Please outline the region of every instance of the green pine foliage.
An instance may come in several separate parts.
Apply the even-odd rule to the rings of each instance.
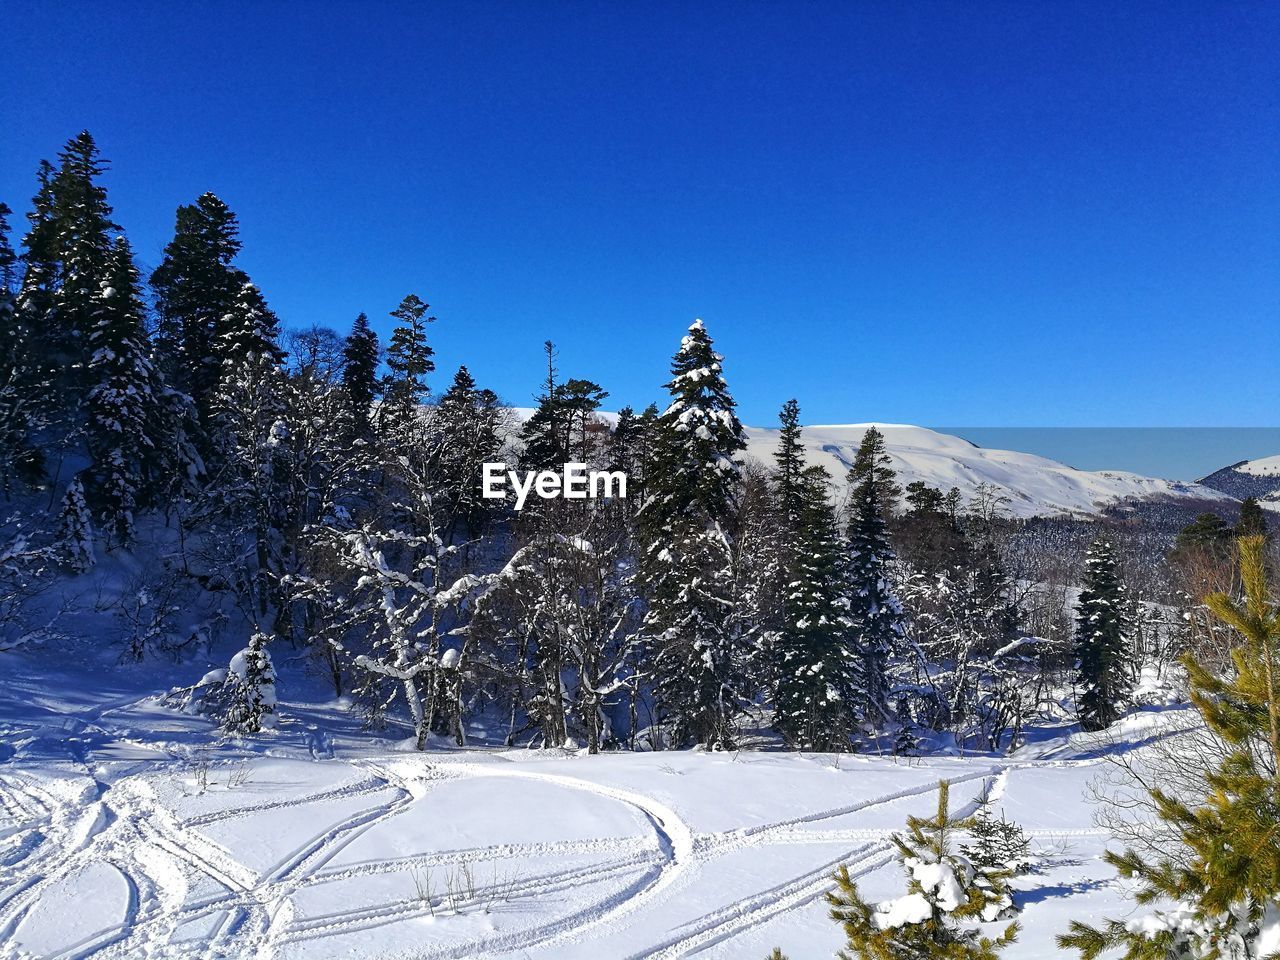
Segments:
[[[1193,802],[1154,787],[1149,791],[1159,818],[1176,830],[1184,850],[1155,862],[1134,850],[1107,854],[1107,860],[1125,877],[1138,882],[1137,903],[1161,905],[1154,913],[1138,920],[1108,920],[1097,927],[1076,921],[1059,942],[1090,960],[1114,949],[1126,960],[1230,960],[1280,957],[1280,731],[1280,614],[1268,583],[1262,536],[1241,538],[1238,548],[1244,593],[1242,602],[1219,592],[1205,598],[1210,611],[1238,634],[1230,673],[1219,676],[1188,654],[1183,659],[1191,687],[1191,699],[1221,750],[1219,766],[1205,771],[1203,789]]]
[[[1113,546],[1106,537],[1099,537],[1092,545],[1086,557],[1086,568],[1078,603],[1074,650],[1077,666],[1077,713],[1083,729],[1093,731],[1105,729],[1122,715],[1132,686],[1132,677],[1129,668],[1131,626],[1125,588],[1121,581]]]
[[[971,818],[954,818],[949,811],[949,784],[940,782],[936,815],[928,818],[909,816],[907,834],[893,836],[909,884],[906,896],[882,903],[871,903],[862,898],[847,868],[843,866],[836,873],[836,889],[827,895],[831,918],[842,925],[847,943],[838,955],[843,960],[927,960],[934,957],[950,960],[995,960],[1002,949],[1015,941],[1019,925],[1013,921],[995,938],[981,934],[974,925],[999,919],[1008,909],[1007,871],[978,872],[968,858],[952,849],[959,836],[973,826]]]

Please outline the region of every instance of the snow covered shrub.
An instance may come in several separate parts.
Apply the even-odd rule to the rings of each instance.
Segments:
[[[1015,876],[1026,872],[1031,865],[1030,842],[1020,826],[1007,820],[1002,811],[998,819],[993,812],[993,802],[988,792],[984,790],[977,813],[972,817],[968,832],[972,842],[961,845],[960,850],[973,864],[981,879],[992,873]],[[1011,902],[1008,910],[1012,912]]]
[[[274,728],[276,724],[275,673],[270,656],[265,647],[270,637],[256,632],[251,638],[248,647],[238,652],[232,659],[224,682],[228,696],[222,726],[228,733],[245,734],[257,733],[266,728]]]
[[[57,550],[61,560],[67,569],[75,573],[83,573],[95,564],[94,545],[94,535],[90,511],[86,503],[84,486],[81,478],[75,477],[68,486],[62,501],[57,542]]]
[[[1011,922],[997,939],[981,935],[972,925],[1000,919],[1008,909],[1007,870],[980,871],[966,855],[952,850],[954,834],[973,828],[973,818],[954,819],[949,812],[949,784],[943,780],[939,785],[938,809],[932,818],[908,817],[908,836],[893,836],[909,883],[906,896],[879,903],[865,902],[844,865],[836,874],[837,889],[827,895],[832,919],[842,924],[848,943],[838,956],[843,960],[898,960],[902,958],[949,958],[953,960],[994,960],[1001,950],[1016,939],[1019,924]]]
[[[1105,951],[1121,948],[1123,960],[1253,960],[1280,957],[1280,719],[1280,609],[1272,600],[1267,578],[1263,536],[1241,538],[1239,542],[1243,603],[1217,592],[1204,600],[1214,615],[1236,631],[1239,640],[1232,651],[1233,670],[1221,677],[1187,654],[1183,660],[1191,688],[1191,700],[1204,719],[1206,750],[1181,779],[1159,779],[1146,793],[1165,842],[1159,850],[1139,848],[1106,856],[1124,877],[1138,880],[1137,902],[1162,906],[1144,918],[1105,921],[1099,928],[1075,921],[1059,942],[1091,960]]]

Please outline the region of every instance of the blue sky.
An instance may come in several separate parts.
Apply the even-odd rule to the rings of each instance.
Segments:
[[[721,349],[745,421],[767,426],[786,397],[798,397],[806,422],[869,421],[1006,425],[1277,425],[1280,380],[1280,5],[1272,3],[575,3],[50,4],[7,0],[0,17],[7,49],[0,63],[0,198],[25,211],[37,161],[86,126],[112,162],[109,195],[145,266],[157,263],[178,205],[212,189],[242,218],[245,265],[287,324],[346,326],[363,309],[384,334],[398,299],[416,291],[433,305],[440,387],[460,362],[512,403],[526,404],[537,387],[541,341],[556,340],[564,373],[601,381],[613,407],[658,399],[670,356],[690,319],[702,316]]]

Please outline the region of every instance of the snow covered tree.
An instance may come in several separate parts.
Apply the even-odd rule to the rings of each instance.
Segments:
[[[492,577],[477,602],[469,632],[489,649],[487,672],[509,687],[512,695],[507,742],[513,744],[521,732],[520,718],[540,733],[543,745],[569,747],[584,740],[590,754],[622,739],[613,726],[610,709],[632,690],[634,678],[629,669],[636,642],[639,606],[630,565],[626,562],[627,534],[623,512],[594,504],[583,521],[578,511],[544,512],[506,566]]]
[[[1020,825],[1006,819],[1002,810],[998,819],[994,812],[994,800],[989,789],[984,789],[978,801],[978,808],[971,819],[968,831],[970,842],[961,845],[960,852],[968,858],[980,876],[985,874],[1016,875],[1026,872],[1030,865],[1030,843]]]
[[[36,354],[38,345],[26,311],[19,311],[17,258],[9,239],[8,206],[0,202],[0,492],[8,494],[16,482],[34,483],[43,471],[43,455],[31,435],[40,424],[46,380],[42,366]]]
[[[646,468],[652,453],[654,427],[658,414],[656,406],[651,405],[638,416],[630,406],[625,406],[619,411],[618,420],[609,443],[607,462],[608,470],[624,472],[628,478],[628,495],[625,506],[629,514],[633,514],[646,497]]]
[[[887,668],[889,660],[900,645],[904,632],[903,610],[891,584],[890,567],[894,557],[889,542],[885,517],[886,506],[896,500],[897,488],[881,433],[871,426],[864,436],[849,475],[851,510],[847,533],[850,550],[848,578],[855,640],[862,662],[862,709],[867,722],[878,725],[889,717]]]
[[[159,452],[153,436],[161,425],[160,385],[151,361],[136,268],[128,242],[121,236],[113,245],[94,304],[94,324],[89,336],[90,354],[86,374],[86,438],[92,460],[90,493],[103,519],[103,526],[117,544],[129,544],[134,536],[134,512],[145,485],[155,473]]]
[[[1124,877],[1138,881],[1137,901],[1161,906],[1147,917],[1105,921],[1099,928],[1073,921],[1070,934],[1058,938],[1061,946],[1076,949],[1088,960],[1114,949],[1126,960],[1250,960],[1280,956],[1280,722],[1280,614],[1268,583],[1263,537],[1243,537],[1238,545],[1244,594],[1242,603],[1221,592],[1205,598],[1212,613],[1237,633],[1230,672],[1220,676],[1187,654],[1183,659],[1191,686],[1191,699],[1203,719],[1220,762],[1203,770],[1203,780],[1186,796],[1176,795],[1169,782],[1159,781],[1147,790],[1161,824],[1172,829],[1176,845],[1165,847],[1157,857],[1132,849],[1106,856]]]
[[[700,319],[691,326],[672,362],[672,377],[667,386],[673,400],[658,420],[656,448],[648,482],[649,494],[636,519],[642,548],[640,564],[650,603],[644,630],[653,645],[658,701],[675,743],[693,742],[719,748],[732,743],[732,726],[745,698],[743,668],[748,654],[732,613],[733,517],[741,482],[741,468],[736,458],[745,445],[743,431],[722,373],[722,357],[716,353]]]
[[[459,745],[464,743],[459,685],[452,680],[464,667],[452,634],[451,613],[483,583],[462,569],[463,545],[446,545],[440,537],[436,513],[424,476],[405,488],[406,499],[386,515],[358,523],[344,510],[338,510],[308,530],[314,549],[324,559],[315,572],[290,578],[294,596],[314,601],[319,611],[315,630],[362,675],[357,690],[372,718],[378,719],[394,702],[403,702],[409,711],[416,749],[424,749],[437,717],[446,718]]]
[[[838,955],[843,960],[916,960],[943,958],[947,960],[995,960],[1002,949],[1016,940],[1018,923],[1010,923],[996,939],[981,935],[973,925],[1000,919],[1008,912],[1007,873],[996,871],[980,874],[966,856],[951,849],[958,834],[970,828],[972,820],[953,817],[949,811],[949,784],[940,782],[938,808],[933,818],[908,817],[908,835],[893,837],[909,882],[906,896],[880,903],[869,903],[863,899],[845,866],[836,873],[837,889],[828,895],[832,918],[842,925],[848,944]]]
[[[62,384],[71,390],[73,404],[80,399],[85,367],[90,355],[89,339],[97,321],[99,294],[107,274],[112,252],[112,235],[119,227],[111,219],[112,213],[105,190],[97,180],[107,168],[91,135],[84,130],[68,142],[59,155],[60,165],[52,184],[53,247],[59,263],[59,273],[52,300],[53,342],[61,344],[63,354],[68,362]]]
[[[1114,548],[1106,537],[1098,537],[1091,546],[1086,558],[1086,569],[1077,608],[1077,624],[1074,642],[1074,651],[1077,663],[1077,712],[1083,729],[1094,731],[1105,729],[1122,715],[1132,684],[1132,674],[1129,668],[1130,646],[1128,608],[1125,588],[1120,579]]]
[[[237,217],[219,197],[207,192],[191,204],[178,207],[174,235],[165,248],[163,260],[150,277],[158,313],[157,346],[158,361],[166,382],[191,399],[202,431],[212,431],[214,397],[223,373],[218,341],[227,333],[226,320],[236,317],[235,304],[249,278],[232,263],[241,249]],[[208,453],[207,437],[199,438],[201,451]]]
[[[364,435],[369,431],[372,406],[378,391],[377,370],[380,359],[380,349],[377,334],[370,326],[366,315],[362,313],[357,316],[343,348],[344,364],[342,382],[348,401],[352,424],[357,435]]]
[[[279,531],[283,525],[287,472],[282,461],[288,449],[284,442],[288,435],[285,380],[277,338],[277,320],[254,285],[245,283],[223,324],[224,329],[214,347],[219,360],[219,381],[212,401],[214,482],[211,494],[224,521],[230,524],[230,548],[239,571],[233,579],[256,610],[255,619],[265,618],[273,597],[272,579],[278,572]],[[241,551],[240,539],[252,544],[247,555]]]
[[[500,430],[506,416],[493,391],[478,388],[466,367],[461,366],[452,383],[431,412],[430,423],[433,477],[444,512],[443,532],[446,542],[453,542],[460,532],[468,539],[481,533],[494,510],[493,502],[482,498],[483,463],[495,461],[502,448]]]
[[[94,546],[95,540],[90,510],[86,502],[84,487],[78,475],[69,484],[62,500],[56,546],[61,561],[71,572],[82,573],[91,568],[95,562]]]
[[[256,631],[251,637],[247,647],[239,651],[231,660],[224,685],[223,696],[225,703],[221,726],[226,732],[239,735],[252,734],[276,727],[276,675],[267,646],[271,636]]]
[[[786,523],[791,529],[785,553],[784,623],[775,642],[776,655],[775,726],[789,743],[798,749],[842,751],[849,748],[851,733],[857,721],[853,700],[858,670],[851,644],[851,631],[844,577],[844,553],[837,534],[835,513],[828,498],[830,477],[822,467],[808,467],[791,480],[793,503]],[[781,498],[786,448],[785,440],[777,455]]]

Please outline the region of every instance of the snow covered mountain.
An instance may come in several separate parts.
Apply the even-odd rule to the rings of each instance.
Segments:
[[[945,491],[956,486],[967,501],[973,498],[979,486],[985,484],[1009,500],[1004,509],[1018,517],[1067,514],[1091,515],[1114,503],[1134,499],[1171,499],[1193,501],[1227,501],[1235,499],[1227,493],[1200,484],[1158,479],[1123,471],[1083,471],[1039,455],[983,448],[961,438],[912,425],[874,424],[885,436],[887,450],[902,486],[917,480]],[[837,482],[837,489],[843,493],[845,476],[869,423],[858,424],[805,426],[803,436],[810,463],[823,465]],[[778,436],[778,430],[748,427],[748,454],[762,462],[771,463]]]

